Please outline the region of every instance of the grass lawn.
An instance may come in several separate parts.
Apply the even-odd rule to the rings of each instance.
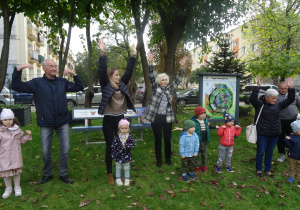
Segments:
[[[72,133],[70,128],[71,143],[68,175],[74,180],[74,184],[68,185],[58,180],[59,174],[59,147],[57,137],[54,138],[52,155],[53,159],[53,169],[54,179],[44,185],[36,185],[37,181],[43,176],[43,167],[39,128],[36,124],[35,113],[32,113],[33,119],[33,125],[21,128],[22,130],[29,129],[33,131],[33,140],[23,145],[22,149],[24,162],[23,172],[21,176],[21,185],[23,193],[22,197],[16,197],[12,194],[8,199],[0,199],[0,208],[7,209],[79,209],[82,205],[81,209],[124,209],[128,208],[147,209],[215,209],[221,208],[226,209],[299,209],[300,189],[296,184],[287,183],[285,173],[288,169],[288,162],[279,163],[275,160],[279,157],[276,147],[274,154],[272,170],[275,175],[274,180],[267,177],[258,178],[255,173],[255,162],[256,146],[246,142],[245,135],[245,125],[250,124],[252,120],[253,112],[248,116],[242,116],[240,123],[242,127],[242,135],[235,141],[232,165],[235,172],[230,173],[223,169],[221,174],[215,173],[214,168],[217,160],[219,140],[215,130],[210,131],[210,143],[208,147],[208,172],[198,174],[195,182],[186,183],[181,180],[180,170],[181,162],[179,152],[179,137],[180,131],[174,131],[172,138],[173,166],[168,166],[164,163],[160,169],[155,166],[154,141],[153,132],[149,129],[144,132],[144,141],[137,141],[136,146],[132,151],[133,159],[130,170],[132,183],[130,187],[107,186],[105,161],[104,163],[105,144],[92,145],[84,146],[84,133]],[[178,114],[179,123],[175,126],[181,126],[185,120],[190,118],[193,113],[193,106],[184,111],[190,114]],[[103,140],[103,133],[95,132],[90,134],[90,140]],[[0,181],[0,196],[4,191],[5,187],[3,181]],[[94,121],[93,124],[100,124],[100,121]]]

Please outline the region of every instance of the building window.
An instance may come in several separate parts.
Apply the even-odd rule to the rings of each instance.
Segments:
[[[214,47],[216,51],[217,49],[218,51],[218,45],[216,43]]]
[[[238,41],[234,41],[234,46],[238,46]]]
[[[235,56],[234,54],[234,58],[237,59],[238,59],[236,54]]]
[[[211,56],[209,59],[209,62],[212,62],[213,60]]]
[[[242,55],[246,53],[246,47],[244,45],[241,49],[241,53]]]
[[[255,50],[256,52],[258,48],[258,44],[256,43],[254,44],[252,44],[251,47],[251,51],[255,52]]]
[[[209,46],[210,53],[213,49],[213,47],[212,46],[210,48]]]
[[[242,32],[242,38],[243,40],[246,39],[246,32]]]

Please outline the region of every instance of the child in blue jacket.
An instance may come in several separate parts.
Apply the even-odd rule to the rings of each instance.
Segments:
[[[181,167],[183,181],[189,181],[189,179],[186,173],[188,170],[189,174],[188,172],[189,177],[193,180],[195,179],[195,176],[193,172],[195,165],[195,157],[196,159],[199,151],[199,140],[198,136],[195,132],[195,123],[191,120],[186,120],[184,123],[184,131],[181,133],[180,138],[180,154],[182,162]]]
[[[289,173],[288,171],[289,176],[288,180],[291,184],[292,183],[294,182],[294,178],[295,172],[298,179],[298,183],[300,186],[300,121],[298,120],[292,122],[291,125],[293,132],[294,133],[292,133],[284,139],[285,145],[290,150],[288,151]]]

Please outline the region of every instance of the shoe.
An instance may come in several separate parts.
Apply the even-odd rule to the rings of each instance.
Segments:
[[[200,173],[202,172],[200,168],[199,167],[195,167],[194,170]]]
[[[286,161],[284,160],[286,159],[285,154],[281,154],[279,158],[278,157],[277,161],[282,162]]]
[[[276,176],[270,172],[265,172],[270,178],[274,178]]]
[[[288,182],[293,183],[294,182],[294,178],[290,177],[288,178]]]
[[[21,187],[15,187],[14,192],[15,190],[15,196],[17,196],[17,197],[22,195],[22,192]]]
[[[4,194],[3,192],[2,198],[4,198],[4,199],[9,197],[11,195],[12,191],[12,189],[10,188],[6,188]]]
[[[215,168],[218,173],[221,173],[221,166],[219,167],[220,166],[216,166],[216,168]]]
[[[161,160],[157,160],[156,165],[157,167],[161,167],[162,165],[162,161]]]
[[[202,166],[202,171],[207,171],[208,170],[206,166]]]
[[[173,164],[171,160],[172,159],[167,159],[169,160],[166,160],[167,165],[172,166]]]
[[[129,179],[125,179],[124,186],[129,186],[130,184],[130,180]]]
[[[109,173],[107,176],[107,180],[108,184],[109,185],[113,186],[114,184],[114,180],[112,174],[113,173]]]
[[[182,175],[182,179],[187,182],[189,182],[189,179],[187,175],[185,174],[186,175]]]
[[[263,173],[259,172],[258,172],[255,174],[259,177],[263,177]]]
[[[67,175],[63,176],[60,176],[59,179],[64,182],[68,184],[72,184],[73,182],[72,178],[71,180]]]
[[[52,175],[48,176],[44,176],[37,184],[43,184],[53,179],[55,177]]]
[[[234,171],[231,166],[227,166],[226,168],[228,172],[233,173]]]
[[[189,172],[189,177],[193,180],[195,180],[195,176],[193,172]]]
[[[116,179],[116,185],[118,186],[122,186],[123,184],[122,180],[120,179]]]

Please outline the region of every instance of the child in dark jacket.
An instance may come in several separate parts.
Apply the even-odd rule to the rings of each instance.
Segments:
[[[298,183],[300,186],[300,120],[297,120],[293,122],[292,121],[291,125],[293,132],[293,133],[288,136],[284,139],[285,145],[288,149],[289,148],[288,154],[289,160],[288,158],[289,166],[289,173],[288,171],[289,176],[288,180],[291,184],[292,183],[294,182],[294,178],[295,172],[298,179]]]
[[[130,135],[129,130],[129,125],[130,123],[125,119],[123,119],[119,121],[118,125],[119,133],[114,137],[112,145],[112,151],[111,156],[112,154],[112,158],[115,162],[116,166],[116,184],[119,186],[123,185],[123,183],[121,179],[121,171],[122,167],[124,169],[125,179],[124,186],[129,186],[130,182],[129,178],[130,174],[130,168],[131,154],[131,150],[135,145],[134,138]]]
[[[232,115],[228,113],[224,113],[223,117],[225,121],[225,125],[220,126],[220,127],[217,133],[220,137],[220,144],[218,148],[218,149],[219,154],[217,162],[216,171],[221,174],[221,167],[224,159],[225,159],[226,167],[227,171],[231,172],[235,172],[234,171],[231,166],[231,160],[233,152],[234,138],[235,136],[239,136],[241,132],[241,128],[238,124],[234,126],[234,119]]]
[[[195,128],[195,133],[198,135],[199,139],[199,152],[201,155],[201,170],[198,161],[198,159],[199,155],[195,160],[195,170],[199,172],[203,171],[207,171],[207,146],[209,143],[209,130],[219,128],[219,126],[210,125],[206,117],[206,109],[200,106],[199,106],[195,108],[195,116],[194,116],[190,119],[195,122],[196,127]]]
[[[183,181],[189,181],[189,179],[186,173],[188,170],[189,174],[188,172],[189,177],[193,180],[195,179],[195,176],[193,172],[195,165],[195,157],[196,159],[198,154],[199,148],[199,142],[197,134],[195,132],[195,123],[191,120],[186,120],[184,123],[184,131],[181,133],[180,138],[180,154],[182,162],[181,167]]]

